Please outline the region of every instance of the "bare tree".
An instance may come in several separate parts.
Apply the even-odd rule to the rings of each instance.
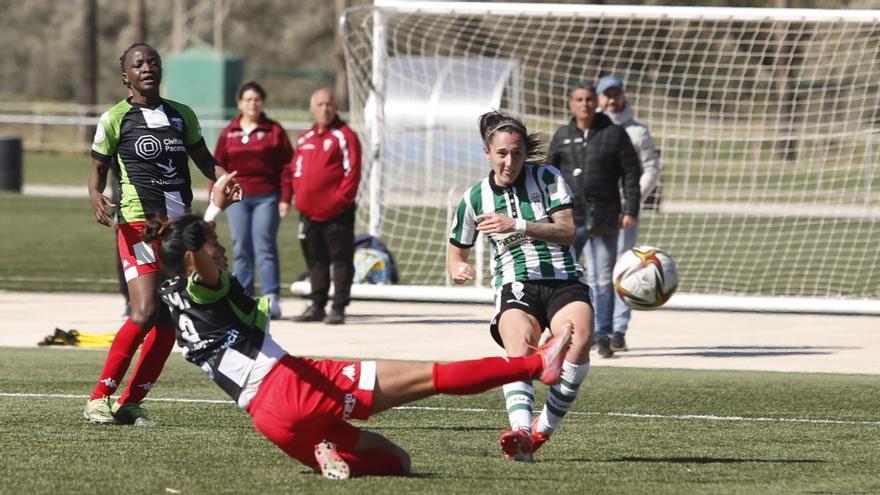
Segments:
[[[351,5],[350,0],[335,0],[335,16],[334,20],[335,46],[335,86],[334,91],[338,103],[343,111],[348,111],[348,91],[346,67],[344,56],[343,35],[339,21],[344,10]]]
[[[147,42],[147,23],[145,11],[145,4],[144,0],[132,0],[132,17],[131,21],[133,30],[133,42]]]
[[[96,0],[81,0],[80,16],[82,43],[81,50],[80,79],[78,97],[78,104],[92,106],[97,103],[97,51]]]

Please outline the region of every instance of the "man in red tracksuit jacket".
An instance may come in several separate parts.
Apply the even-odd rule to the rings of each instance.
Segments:
[[[310,277],[312,303],[301,315],[294,317],[294,321],[322,321],[328,324],[343,324],[345,320],[345,308],[349,304],[353,273],[355,202],[361,174],[361,147],[356,134],[338,116],[334,95],[329,88],[321,88],[311,95],[310,110],[315,118],[315,124],[298,138],[287,177],[282,182],[282,216],[286,214],[292,197],[300,214],[299,236],[303,244]],[[330,314],[325,313],[330,285],[330,267],[332,263],[334,294]]]

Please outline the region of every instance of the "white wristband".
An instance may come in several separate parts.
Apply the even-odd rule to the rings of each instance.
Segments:
[[[209,202],[212,207],[214,204],[214,195],[213,186],[210,191],[209,198]],[[223,180],[227,175],[228,174],[223,174],[214,181],[215,184],[221,180]]]
[[[525,220],[521,218],[517,218],[515,221],[515,230],[516,232],[525,233],[526,231],[526,224],[527,224],[526,220]]]
[[[210,222],[214,221],[218,214],[222,211],[219,207],[212,203],[210,203],[206,210],[204,216],[204,220]]]

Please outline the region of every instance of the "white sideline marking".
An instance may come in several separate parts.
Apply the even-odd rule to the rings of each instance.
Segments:
[[[569,411],[567,415],[621,417],[643,419],[689,419],[713,421],[727,421],[793,423],[866,426],[880,426],[880,421],[862,421],[819,419],[793,418],[748,417],[738,416],[694,415],[673,415],[609,412],[605,413]],[[455,408],[424,406],[399,406],[392,409],[403,411],[435,411],[458,412],[494,413],[502,414],[506,411],[481,408]],[[0,392],[0,397],[23,398],[51,398],[74,399],[87,399],[88,395],[62,394],[14,393]],[[234,404],[232,400],[210,399],[151,398],[147,398],[146,401],[153,402],[193,403],[208,404]]]

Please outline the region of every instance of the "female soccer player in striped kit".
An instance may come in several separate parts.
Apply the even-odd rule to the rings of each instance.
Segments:
[[[476,394],[514,380],[540,379],[543,383],[556,384],[572,333],[566,327],[536,354],[512,359],[497,357],[443,364],[394,361],[361,361],[343,362],[295,357],[284,351],[269,335],[270,308],[268,298],[254,299],[226,269],[225,249],[218,244],[212,225],[192,214],[167,222],[151,219],[144,234],[145,241],[160,240],[159,254],[164,268],[176,276],[160,286],[160,297],[167,304],[176,323],[177,339],[186,359],[200,367],[251,416],[257,430],[293,458],[320,471],[330,480],[365,475],[404,475],[410,471],[410,459],[407,452],[383,436],[351,426],[349,419],[362,419],[400,405],[437,394]],[[216,207],[225,207],[232,199],[214,186]]]
[[[589,352],[593,329],[593,314],[588,287],[571,245],[575,239],[571,191],[556,167],[525,161],[537,157],[539,143],[534,135],[530,135],[521,121],[494,110],[479,117],[479,127],[491,169],[488,176],[465,192],[454,216],[447,256],[447,268],[454,282],[461,284],[474,279],[476,270],[468,263],[469,252],[480,232],[488,237],[493,260],[492,271],[496,293],[496,314],[490,325],[490,332],[495,341],[505,348],[509,357],[527,356],[534,349],[545,327],[555,335],[571,322],[573,326],[572,344],[565,357],[561,381],[552,387],[540,416],[532,421],[534,389],[530,381],[515,381],[503,387],[511,428],[502,433],[500,445],[505,458],[527,462],[531,461],[533,452],[547,441],[571,406],[589,370]]]

